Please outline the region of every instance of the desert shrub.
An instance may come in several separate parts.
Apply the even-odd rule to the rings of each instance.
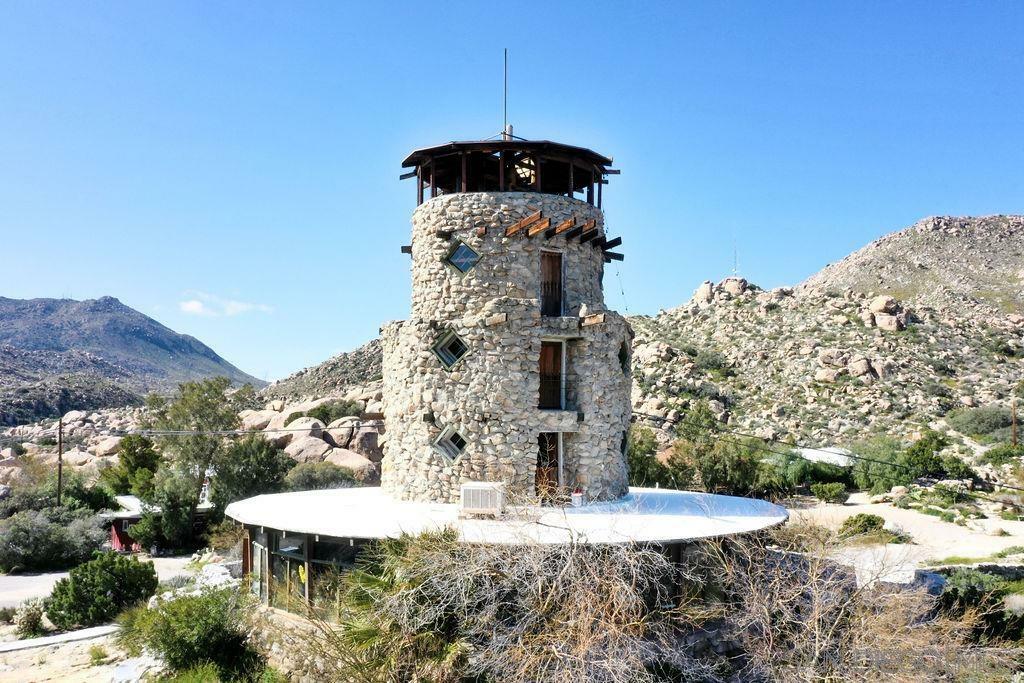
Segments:
[[[140,606],[126,612],[118,620],[122,628],[117,637],[119,644],[131,654],[138,655],[145,649],[158,655],[172,672],[184,672],[199,666],[215,667],[218,680],[258,680],[266,663],[249,643],[246,624],[249,605],[248,596],[239,592],[234,588],[223,588],[161,601],[152,609]]]
[[[240,545],[245,537],[244,528],[236,522],[230,520],[226,520],[222,522],[212,526],[206,532],[205,537],[207,545],[212,549],[223,554],[228,554],[240,548]]]
[[[974,437],[984,437],[996,431],[1011,426],[1011,411],[1003,407],[994,405],[974,408],[967,408],[953,412],[945,418],[953,428],[962,433]]]
[[[945,477],[953,479],[972,479],[977,476],[971,466],[959,457],[951,454],[941,458],[942,466]]]
[[[820,500],[831,503],[843,503],[848,499],[849,495],[844,484],[837,482],[825,483],[819,482],[810,485],[811,493]]]
[[[945,476],[946,472],[943,461],[939,455],[940,451],[949,445],[949,441],[941,434],[933,430],[926,430],[922,437],[905,449],[898,461],[908,473],[911,478],[930,476]]]
[[[328,462],[319,463],[304,463],[297,465],[290,470],[285,477],[285,487],[292,491],[343,488],[358,486],[358,482],[349,470]]]
[[[100,645],[95,644],[89,647],[88,653],[90,660],[90,664],[93,666],[99,666],[105,664],[109,658],[109,653]]]
[[[981,457],[981,462],[997,466],[1019,462],[1024,456],[1024,445],[1019,445],[1015,447],[1009,444],[1001,444],[986,451]]]
[[[103,520],[92,512],[80,509],[73,510],[61,507],[21,511],[0,522],[0,572],[59,570],[87,561],[107,538]]]
[[[15,631],[19,638],[32,638],[40,636],[45,633],[42,622],[44,610],[42,600],[38,598],[34,598],[25,601],[17,608],[13,619],[15,626]]]
[[[342,417],[359,416],[362,411],[359,404],[355,401],[341,400],[337,401],[324,403],[306,412],[305,416],[318,419],[326,425]]]
[[[221,514],[229,503],[264,493],[275,493],[284,489],[286,475],[296,463],[287,454],[259,435],[252,435],[227,447],[218,457],[216,463],[216,474],[212,482],[211,499]]]
[[[795,453],[772,453],[767,459],[768,463],[778,470],[787,487],[792,490],[817,483],[841,483],[845,485],[852,483],[850,469],[826,463],[808,460]]]
[[[21,443],[16,442],[12,443],[10,447],[13,455],[19,457],[25,455],[26,451],[25,446]]]
[[[1003,600],[1008,592],[1005,582],[998,577],[971,568],[960,568],[953,571],[946,579],[940,598],[940,605],[946,612],[955,616],[961,616],[973,612],[978,615],[978,623],[974,630],[975,639],[982,641],[993,639],[1018,640],[1024,631],[1024,615],[1010,613],[1004,609]]]
[[[0,502],[0,520],[19,512],[33,510],[37,511],[56,506],[57,474],[51,470],[41,482],[24,486],[15,486],[9,496]],[[102,487],[86,485],[83,475],[65,468],[62,485],[61,508],[78,509],[97,512],[106,509],[115,508],[115,503],[109,492]]]
[[[849,449],[862,458],[854,461],[851,473],[855,484],[858,488],[876,493],[888,492],[893,486],[909,484],[911,477],[898,464],[900,449],[899,441],[886,436],[882,436],[854,444]]]
[[[858,513],[844,520],[840,528],[839,533],[841,537],[847,537],[870,534],[879,532],[883,530],[885,522],[884,518],[878,515],[867,513]]]
[[[14,617],[16,612],[16,608],[8,606],[9,607],[0,607],[0,624],[9,624],[13,623]]]
[[[57,582],[45,604],[48,616],[55,625],[63,629],[68,629],[78,626],[85,627],[109,622],[124,609],[153,595],[158,583],[156,573],[151,563],[138,561],[135,557],[122,556],[113,552],[99,553],[93,560],[72,569],[67,577]]]

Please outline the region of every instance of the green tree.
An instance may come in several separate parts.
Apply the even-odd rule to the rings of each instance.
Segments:
[[[226,394],[231,382],[223,376],[209,379],[181,384],[175,398],[169,401],[153,396],[148,401],[153,417],[152,424],[155,429],[178,433],[159,436],[163,451],[173,459],[173,468],[163,467],[154,480],[153,502],[162,508],[161,526],[169,542],[176,542],[183,533],[190,539],[197,505],[207,476],[224,447],[225,439],[219,432],[237,429],[239,423],[236,407]],[[187,521],[179,518],[183,510],[187,512]]]
[[[220,513],[231,502],[264,493],[275,493],[284,489],[286,474],[297,464],[289,456],[259,435],[251,435],[225,449],[219,456],[215,464],[216,473],[212,483],[211,499]]]
[[[632,425],[627,436],[627,460],[630,485],[644,487],[664,487],[669,486],[670,474],[667,467],[656,458],[657,443],[653,431],[648,427],[640,425]]]
[[[130,493],[145,498],[151,495],[152,479],[160,464],[160,457],[154,447],[153,441],[142,435],[130,435],[123,438],[119,445],[117,465],[101,470],[100,481],[107,489],[116,494],[125,494]]]
[[[191,544],[195,523],[195,511],[199,494],[194,487],[195,476],[193,471],[179,463],[160,468],[154,479],[152,496],[149,502],[159,508],[159,513],[155,511],[144,513],[142,520],[153,519],[147,523],[159,529],[161,538],[174,548],[186,548]]]

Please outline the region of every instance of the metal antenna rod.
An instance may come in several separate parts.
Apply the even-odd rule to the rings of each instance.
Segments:
[[[502,135],[504,139],[507,139],[508,121],[507,109],[508,91],[508,49],[504,47],[504,79],[503,102],[503,122]]]

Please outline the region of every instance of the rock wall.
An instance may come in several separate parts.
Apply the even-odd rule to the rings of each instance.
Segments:
[[[440,196],[421,205],[413,215],[412,264],[413,294],[411,319],[385,325],[381,330],[384,381],[383,404],[388,430],[381,486],[400,499],[446,502],[457,500],[461,483],[468,481],[504,481],[522,493],[533,494],[540,432],[563,433],[563,485],[582,488],[588,500],[608,500],[622,496],[627,488],[627,471],[621,444],[630,419],[630,345],[632,332],[624,318],[604,309],[602,284],[603,260],[600,248],[561,236],[505,236],[505,229],[538,209],[553,227],[573,216],[579,224],[593,219],[603,235],[603,214],[584,202],[563,197],[521,193],[469,193]],[[539,410],[541,341],[565,340],[567,357],[567,410]],[[564,253],[564,316],[543,318],[540,310],[541,252],[547,249]],[[431,348],[447,331],[454,331],[470,350],[451,370],[445,369]],[[447,427],[455,428],[466,441],[465,450],[455,459],[443,454],[432,445]],[[463,274],[446,262],[457,242],[464,242],[481,256],[475,267]]]

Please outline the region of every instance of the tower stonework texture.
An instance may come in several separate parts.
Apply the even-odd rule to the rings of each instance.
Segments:
[[[604,263],[619,255],[608,252],[603,213],[594,203],[594,185],[602,178],[582,164],[568,170],[568,190],[561,193],[537,191],[541,178],[524,174],[523,167],[557,178],[557,168],[549,150],[527,150],[515,157],[503,148],[492,155],[508,175],[532,184],[518,191],[515,182],[501,180],[497,191],[460,191],[484,182],[472,174],[473,154],[461,151],[446,192],[433,156],[430,160],[430,197],[421,202],[412,217],[412,302],[410,319],[382,326],[384,411],[387,430],[381,485],[390,495],[403,500],[457,502],[463,482],[506,482],[509,491],[556,501],[577,490],[588,500],[611,500],[623,496],[628,488],[625,445],[630,416],[630,327],[621,315],[605,309],[602,282]],[[584,176],[583,199],[575,198],[574,172]],[[427,174],[419,171],[420,194]]]

